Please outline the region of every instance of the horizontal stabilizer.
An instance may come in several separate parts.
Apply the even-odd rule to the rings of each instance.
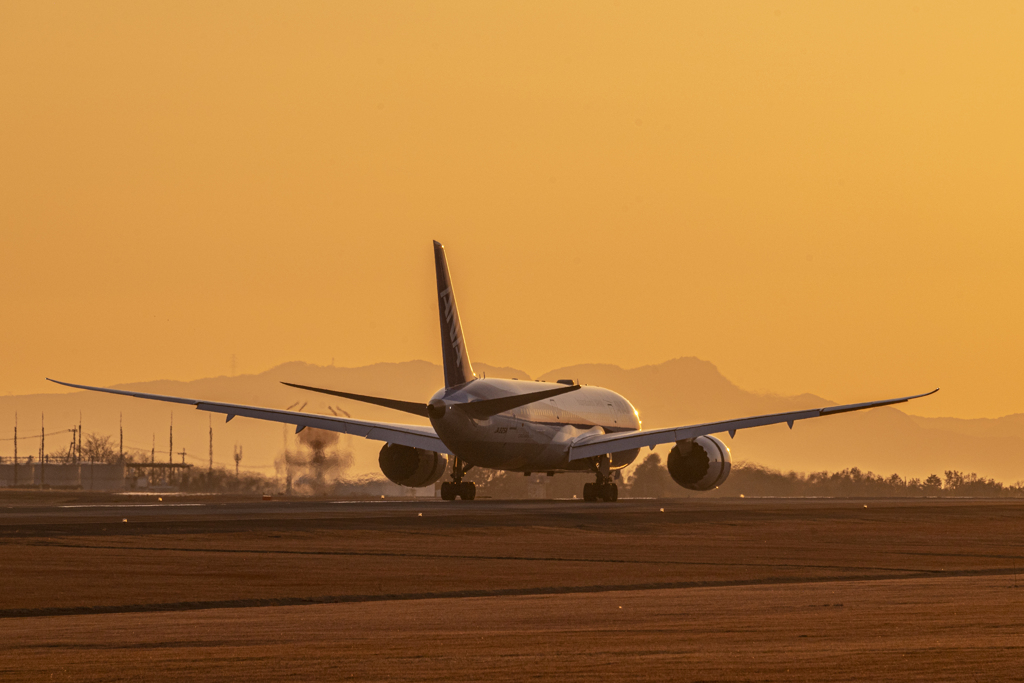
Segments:
[[[292,387],[368,403],[429,418],[427,405],[422,403],[404,401],[356,394],[313,387],[285,382],[281,384]]]
[[[573,385],[554,389],[491,399],[484,399],[461,404],[455,404],[451,407],[461,410],[476,419],[483,419],[525,405],[580,389],[581,385]]]

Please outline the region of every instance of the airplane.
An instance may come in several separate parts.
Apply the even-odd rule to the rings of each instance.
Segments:
[[[616,501],[619,495],[615,479],[621,470],[635,461],[643,447],[674,443],[666,462],[672,480],[688,490],[707,491],[722,485],[731,471],[731,451],[715,434],[735,435],[741,429],[785,423],[792,429],[796,421],[896,404],[927,396],[939,391],[897,398],[643,431],[638,412],[628,400],[614,391],[562,379],[554,383],[477,377],[472,369],[443,245],[433,241],[444,378],[444,386],[424,404],[283,382],[288,386],[375,405],[427,418],[431,426],[376,422],[350,418],[168,396],[51,381],[73,388],[195,406],[199,410],[224,414],[227,422],[238,416],[296,425],[296,434],[308,427],[344,433],[384,442],[379,455],[380,470],[392,482],[409,487],[430,487],[443,477],[451,464],[450,480],[440,484],[442,500],[475,500],[476,486],[464,476],[473,467],[528,473],[592,472],[596,481],[583,485],[583,501]]]

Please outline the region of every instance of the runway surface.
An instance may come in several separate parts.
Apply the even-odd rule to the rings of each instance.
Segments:
[[[184,498],[0,497],[0,625],[13,656],[0,658],[0,680],[134,680],[179,675],[224,680],[245,676],[411,680],[448,678],[519,679],[527,676],[606,679],[628,674],[666,680],[876,680],[886,671],[908,680],[1008,672],[1021,657],[1024,574],[1024,504],[1018,501],[932,500],[624,500],[611,504],[570,501],[275,501]]]

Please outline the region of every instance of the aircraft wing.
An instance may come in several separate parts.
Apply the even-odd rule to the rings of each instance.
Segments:
[[[238,416],[296,425],[297,431],[309,427],[359,436],[372,440],[381,441],[443,453],[451,453],[431,427],[411,425],[375,422],[339,417],[193,399],[79,385],[50,380],[58,384],[73,388],[195,406],[199,410],[225,414],[228,421]]]
[[[581,437],[570,445],[569,461],[584,459],[615,452],[630,450],[646,446],[651,448],[660,444],[677,442],[715,433],[728,432],[732,436],[740,429],[774,424],[787,423],[792,430],[794,421],[896,404],[930,395],[936,391],[906,397],[870,402],[835,406],[751,417],[701,424],[646,431],[634,431]]]

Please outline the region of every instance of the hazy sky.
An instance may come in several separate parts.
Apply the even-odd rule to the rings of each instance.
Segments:
[[[741,3],[219,2],[42,3],[7,0],[0,5],[0,394],[51,391],[44,375],[97,384],[228,374],[235,353],[239,372],[256,372],[288,359],[341,365],[440,357],[430,239],[446,243],[470,353],[476,359],[533,373],[583,361],[635,366],[691,354],[711,361],[745,388],[855,401],[944,388],[910,412],[972,417],[1024,412],[1021,298],[1024,291],[1024,8],[1018,3]]]

